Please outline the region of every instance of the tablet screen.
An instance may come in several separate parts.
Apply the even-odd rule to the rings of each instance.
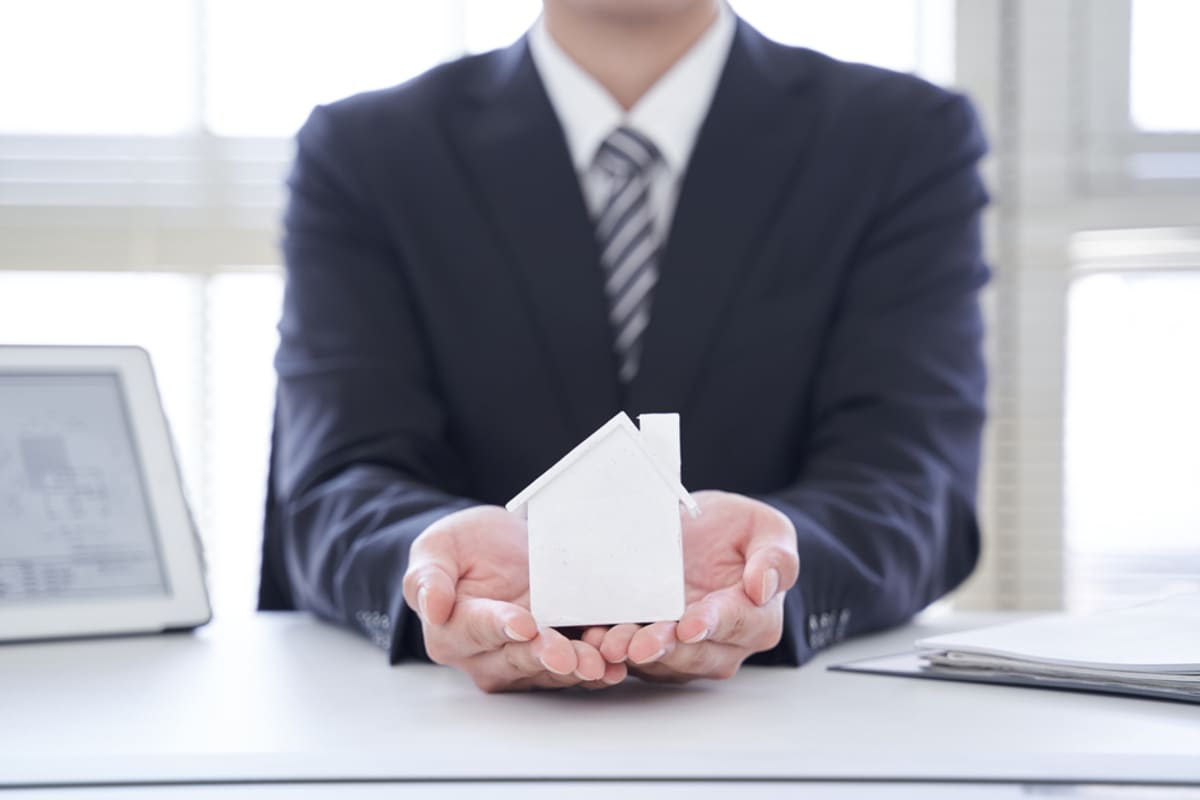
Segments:
[[[116,373],[0,373],[0,603],[55,601],[167,593],[168,587],[120,379]]]

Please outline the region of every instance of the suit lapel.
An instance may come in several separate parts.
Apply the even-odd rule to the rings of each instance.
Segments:
[[[450,127],[451,138],[490,220],[541,337],[541,350],[529,356],[546,360],[558,379],[565,414],[581,439],[614,413],[620,406],[620,394],[594,233],[562,130],[523,41],[494,56],[499,64],[486,81],[474,87],[461,113]]]
[[[798,96],[803,76],[782,74],[771,63],[771,51],[777,47],[741,21],[711,108],[698,137],[681,189],[655,292],[639,372],[630,388],[629,407],[635,411],[682,411],[725,320],[730,303],[752,269],[787,191],[794,183],[805,138],[814,118],[813,107]]]

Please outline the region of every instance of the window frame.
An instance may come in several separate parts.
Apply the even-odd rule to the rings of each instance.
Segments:
[[[1072,63],[1077,91],[1074,112],[1075,135],[1079,143],[1074,168],[1078,183],[1086,193],[1094,195],[1144,195],[1188,196],[1200,191],[1200,132],[1159,132],[1137,129],[1131,116],[1132,46],[1132,0],[1073,0],[1070,11],[1074,29]],[[1188,177],[1153,177],[1144,173],[1157,162],[1159,172],[1182,168],[1188,172]]]
[[[1113,81],[1106,129],[1098,132],[1097,141],[1115,142],[1113,108],[1121,108],[1125,134],[1133,127],[1128,115],[1128,43],[1124,49],[1125,75],[1111,70],[1089,73],[1080,58],[1082,22],[1103,9],[1128,8],[1128,0],[959,0],[957,29],[959,85],[973,97],[992,142],[992,153],[983,170],[994,193],[987,219],[987,255],[995,271],[987,299],[990,420],[986,431],[980,495],[984,550],[980,568],[955,599],[961,608],[1054,609],[1063,607],[1065,596],[1065,500],[1064,459],[1067,299],[1073,274],[1071,243],[1078,234],[1092,230],[1194,226],[1200,182],[1115,180],[1098,169],[1081,136],[1100,112],[1090,97],[1103,92],[1101,80]],[[1159,141],[1156,134],[1130,141]]]
[[[186,133],[173,137],[0,135],[0,269],[129,270],[207,272],[267,269],[278,263],[278,220],[284,197],[283,180],[295,148],[288,139],[220,138],[201,133]]]
[[[997,275],[985,299],[989,328],[987,353],[992,372],[989,422],[980,492],[985,545],[983,565],[958,600],[963,607],[1042,608],[1062,606],[1064,582],[1063,386],[1065,379],[1066,296],[1072,277],[1074,236],[1090,229],[1194,226],[1200,180],[1137,180],[1128,175],[1129,159],[1157,151],[1200,156],[1200,134],[1157,134],[1133,130],[1129,112],[1129,0],[958,0],[955,9],[954,85],[972,96],[992,141],[993,154],[982,167],[995,199],[986,219],[987,255]],[[0,136],[0,270],[166,271],[214,275],[229,272],[277,271],[282,181],[293,155],[291,139],[218,137],[204,132],[199,110],[192,130],[173,137]],[[203,70],[196,71],[194,90],[196,109],[204,108]],[[107,195],[97,189],[116,182],[121,192]],[[202,20],[203,0],[190,0]],[[180,176],[202,175],[202,181],[179,181]],[[922,8],[932,7],[942,0],[922,0]]]

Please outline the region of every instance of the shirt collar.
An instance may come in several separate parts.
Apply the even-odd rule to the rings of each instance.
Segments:
[[[571,59],[553,39],[540,18],[531,29],[528,40],[532,58],[564,131],[573,163],[580,174],[590,169],[600,144],[617,126],[628,125],[652,140],[661,153],[668,169],[678,175],[685,169],[732,45],[736,26],[734,14],[721,1],[717,18],[700,38],[650,89],[627,113],[596,80]]]

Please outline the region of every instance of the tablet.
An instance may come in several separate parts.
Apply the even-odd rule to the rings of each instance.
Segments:
[[[147,352],[137,347],[0,347],[0,641],[151,632],[192,628],[206,623],[211,616],[198,537],[190,515]]]

